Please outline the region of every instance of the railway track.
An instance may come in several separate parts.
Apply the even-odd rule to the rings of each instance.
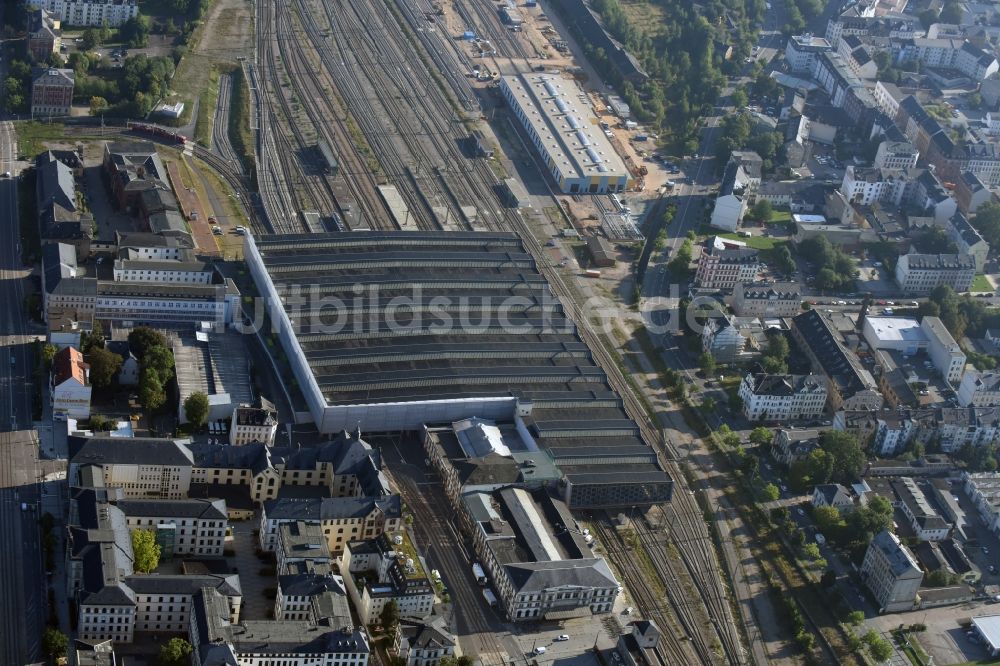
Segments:
[[[484,160],[469,160],[457,146],[469,135],[461,113],[467,108],[467,81],[463,81],[453,97],[441,89],[453,78],[446,73],[463,69],[454,45],[433,47],[440,36],[426,30],[426,17],[408,0],[375,9],[366,2],[323,1],[317,12],[308,0],[294,0],[290,8],[298,13],[306,40],[317,51],[325,72],[383,170],[387,180],[398,187],[420,228],[459,227],[509,231],[517,231],[593,352],[595,359],[606,371],[609,383],[622,397],[627,413],[638,423],[645,439],[657,450],[664,467],[676,482],[675,500],[665,509],[681,561],[668,571],[675,579],[690,579],[699,596],[686,602],[704,604],[712,625],[692,634],[690,646],[707,663],[746,664],[714,548],[700,509],[688,491],[674,451],[659,426],[652,422],[601,339],[594,333],[558,272],[549,266],[542,247],[518,212],[504,207],[495,193],[499,178]],[[444,66],[444,84],[433,76],[431,66],[442,61],[455,63],[453,67]],[[472,221],[462,211],[465,201],[477,206],[480,212]],[[690,657],[677,654],[663,656],[667,663],[689,663]],[[693,626],[698,618],[691,609],[686,621]],[[330,117],[343,122],[335,112]]]
[[[686,665],[704,663],[689,641],[689,629],[680,627],[675,613],[664,605],[663,601],[654,590],[654,583],[646,578],[641,569],[636,567],[634,549],[621,534],[608,527],[610,520],[595,520],[590,523],[599,543],[603,546],[609,559],[617,565],[619,573],[629,592],[642,611],[644,616],[655,621],[661,630],[661,640],[654,652],[662,666]]]
[[[233,83],[231,74],[221,74],[219,82],[219,95],[213,128],[212,150],[231,164],[236,172],[242,175],[244,171],[243,165],[231,143],[229,135],[229,121],[231,110],[231,104]]]

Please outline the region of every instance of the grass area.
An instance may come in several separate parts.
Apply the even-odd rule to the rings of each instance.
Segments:
[[[51,141],[66,141],[65,126],[60,123],[45,123],[34,121],[15,123],[15,129],[17,133],[18,153],[22,155],[34,156],[46,149],[45,143]]]
[[[970,289],[971,292],[993,292],[994,288],[985,275],[979,274],[975,276]]]
[[[222,68],[218,65],[213,65],[210,72],[207,87],[201,92],[194,134],[194,140],[200,145],[210,148],[213,133],[214,121],[219,95],[219,79]]]
[[[663,34],[668,23],[665,10],[659,5],[644,0],[620,2],[621,8],[627,19],[629,24],[636,27],[640,32],[651,37],[655,37]]]
[[[909,634],[903,631],[896,630],[891,633],[898,648],[907,658],[913,666],[924,666],[929,663],[929,657],[920,645],[914,634]]]
[[[402,538],[402,544],[396,544],[395,547],[398,551],[402,551],[407,559],[412,559],[414,568],[416,572],[414,577],[424,577],[425,575],[419,556],[406,531],[398,533]]]
[[[230,107],[229,126],[228,130],[230,141],[235,151],[242,159],[245,170],[251,174],[251,178],[256,178],[254,143],[252,131],[250,125],[251,113],[249,88],[242,68],[237,68],[233,73],[233,86]]]
[[[777,246],[788,243],[787,241],[776,239],[772,237],[755,235],[748,238],[740,236],[735,233],[721,233],[720,237],[746,243],[749,247],[761,250],[774,250]]]
[[[772,210],[770,218],[767,222],[767,224],[782,224],[791,222],[791,211]]]

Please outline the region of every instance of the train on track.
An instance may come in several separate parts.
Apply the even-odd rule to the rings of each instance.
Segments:
[[[170,129],[148,124],[133,122],[129,121],[127,124],[129,131],[141,134],[145,134],[154,136],[166,141],[177,143],[183,145],[188,142],[187,137]]]

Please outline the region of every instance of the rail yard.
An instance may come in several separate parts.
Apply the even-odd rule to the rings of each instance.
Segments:
[[[535,49],[521,33],[502,25],[496,5],[486,0],[459,0],[449,6],[493,53],[477,59],[465,42],[447,33],[434,17],[443,14],[440,4],[422,1],[386,5],[338,0],[260,0],[257,4],[257,55],[241,64],[251,89],[260,209],[251,218],[256,234],[373,230],[515,231],[520,234],[589,344],[648,441],[658,447],[661,461],[677,483],[673,501],[664,508],[662,522],[654,524],[639,516],[632,521],[633,540],[627,543],[615,534],[605,516],[596,520],[599,537],[642,613],[661,622],[666,634],[658,649],[662,663],[747,664],[728,589],[701,508],[687,490],[670,443],[647,416],[604,344],[588,327],[559,271],[550,264],[525,218],[501,199],[503,177],[491,161],[468,154],[469,137],[486,123],[479,101],[498,95],[492,80],[494,72],[529,72],[537,65]],[[230,184],[245,182],[226,140],[216,141],[215,153],[195,152],[218,169]],[[636,572],[634,547],[641,547],[660,581],[655,585]],[[322,229],[296,212],[316,210]],[[228,100],[230,85],[222,81],[220,109]]]

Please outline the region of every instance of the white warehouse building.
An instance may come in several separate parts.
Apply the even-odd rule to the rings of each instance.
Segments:
[[[500,82],[500,89],[540,154],[547,169],[563,193],[604,193],[625,191],[633,185],[632,175],[599,126],[585,92],[572,80],[548,73],[529,73],[504,76]]]

